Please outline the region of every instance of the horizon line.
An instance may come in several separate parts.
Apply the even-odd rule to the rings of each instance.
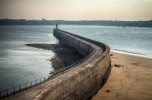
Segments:
[[[0,18],[0,20],[6,20],[4,19],[11,20],[30,20],[28,21],[33,20],[40,20],[53,21],[152,21],[152,19],[138,20],[117,20],[119,19],[114,20],[110,19],[108,20],[100,19],[102,20],[96,19],[92,20],[94,19],[89,20],[89,19],[75,20],[71,20],[57,19],[47,19],[43,18],[39,19],[31,19],[17,18]]]

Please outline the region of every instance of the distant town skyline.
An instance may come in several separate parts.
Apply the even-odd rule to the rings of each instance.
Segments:
[[[152,0],[0,0],[0,19],[8,18],[9,19],[40,19],[44,18],[50,20],[131,20],[129,21],[138,20],[151,20],[152,18],[152,12],[151,14],[152,6]]]

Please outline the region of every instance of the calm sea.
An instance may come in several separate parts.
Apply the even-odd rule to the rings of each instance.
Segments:
[[[0,90],[5,90],[3,89],[14,87],[14,86],[29,82],[34,80],[37,79],[48,76],[51,71],[53,71],[53,69],[49,60],[50,58],[54,56],[54,53],[51,51],[38,49],[36,48],[25,46],[25,44],[30,43],[57,43],[58,41],[53,36],[52,31],[54,27],[55,26],[0,26]]]
[[[0,90],[2,90],[8,88],[34,80],[43,77],[48,76],[51,71],[53,71],[51,64],[48,59],[49,59],[55,55],[50,51],[34,48],[25,46],[25,44],[30,43],[58,43],[58,41],[52,34],[54,26],[0,26]],[[111,48],[113,50],[121,51],[126,52],[131,52],[129,53],[150,57],[152,58],[152,28],[125,27],[105,26],[92,26],[70,25],[59,25],[59,28],[73,33],[79,35],[95,40],[101,42],[108,44]]]

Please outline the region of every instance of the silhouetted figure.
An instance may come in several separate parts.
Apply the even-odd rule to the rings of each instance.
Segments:
[[[56,29],[58,29],[58,26],[56,22]]]

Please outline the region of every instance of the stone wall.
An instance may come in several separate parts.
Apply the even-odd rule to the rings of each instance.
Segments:
[[[77,51],[85,56],[89,56],[88,55],[90,56],[82,62],[72,67],[75,67],[50,81],[50,86],[42,93],[40,94],[38,98],[44,100],[86,100],[88,99],[97,93],[97,92],[104,84],[108,78],[111,70],[110,52],[110,48],[107,45],[82,37],[57,29],[54,29],[54,35],[63,43],[71,47],[76,49]]]
[[[54,33],[53,31],[54,36],[58,38],[60,42],[66,45],[71,47],[72,48],[76,49],[79,53],[85,56],[89,55],[93,50],[93,49],[90,44],[89,46],[89,43],[83,43],[85,42],[81,39],[75,39],[72,35],[68,34],[64,34],[66,33],[68,33],[63,31],[59,30],[61,31],[54,29]]]
[[[4,98],[4,100],[55,100],[87,100],[89,99],[98,92],[98,91],[104,84],[108,78],[111,70],[110,52],[110,48],[106,45],[102,43],[92,40],[63,31],[58,29],[54,29],[54,34],[60,41],[60,42],[73,48],[83,55],[86,56],[85,59],[82,60],[73,65],[68,67],[65,69],[53,74],[50,78],[50,79],[38,85],[32,87],[24,91],[15,94],[7,98]]]

